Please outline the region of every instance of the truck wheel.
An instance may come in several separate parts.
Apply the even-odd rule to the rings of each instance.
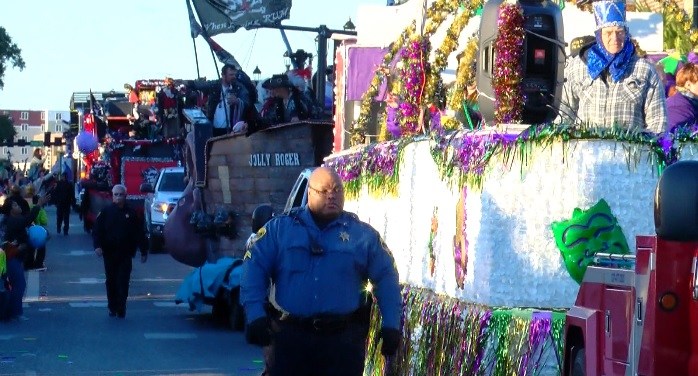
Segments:
[[[571,353],[571,357],[572,361],[570,369],[570,376],[586,376],[585,363],[585,350],[583,346],[577,346],[572,348]]]
[[[237,331],[242,331],[244,328],[244,324],[245,320],[244,315],[244,311],[243,307],[239,304],[239,287],[231,290],[230,294],[228,296],[228,318],[229,324],[232,330]]]

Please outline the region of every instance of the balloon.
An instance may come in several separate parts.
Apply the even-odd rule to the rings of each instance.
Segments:
[[[47,230],[43,227],[38,225],[31,225],[27,231],[29,240],[29,244],[34,248],[39,248],[45,245],[48,238],[48,234]]]
[[[592,261],[594,256],[597,252],[620,254],[628,254],[629,250],[626,239],[620,227],[607,202],[601,199],[598,203],[586,210],[575,208],[571,219],[559,222],[553,222],[552,229],[557,247],[560,251],[569,274],[580,285],[587,267]]]
[[[81,131],[76,137],[76,141],[79,151],[84,154],[89,154],[97,150],[98,146],[98,140],[96,136],[90,132],[85,131]]]

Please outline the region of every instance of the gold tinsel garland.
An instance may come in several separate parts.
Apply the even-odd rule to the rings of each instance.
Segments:
[[[360,108],[360,113],[358,118],[349,132],[351,135],[351,145],[363,144],[365,140],[366,129],[370,118],[371,107],[374,98],[379,92],[384,76],[389,74],[389,67],[395,55],[400,49],[404,43],[414,32],[416,28],[416,21],[413,21],[401,34],[397,40],[391,44],[390,49],[384,58],[381,64],[377,69],[368,89],[362,98]]]
[[[447,107],[455,111],[462,111],[462,105],[465,98],[465,91],[468,84],[474,80],[475,74],[473,67],[473,63],[477,55],[478,47],[478,39],[476,34],[469,38],[465,48],[460,59],[456,74],[456,79],[447,102]],[[443,118],[443,124],[446,129],[455,129],[460,127],[460,123],[453,117]]]
[[[692,22],[685,10],[681,8],[672,0],[664,0],[663,5],[664,13],[667,23],[672,22],[678,22],[678,26],[688,35],[691,44],[695,46],[698,42],[698,29],[692,28]]]
[[[458,46],[459,37],[463,30],[477,10],[482,4],[483,0],[475,0],[463,5],[464,9],[456,16],[453,22],[446,31],[446,36],[442,44],[434,53],[434,62],[428,76],[425,93],[424,103],[427,105],[433,103],[439,83],[441,79],[441,73],[446,67],[448,63],[448,57],[455,51]]]
[[[360,108],[359,116],[350,131],[352,145],[363,144],[365,140],[366,129],[370,120],[371,105],[375,97],[378,93],[385,75],[389,74],[390,65],[395,55],[413,35],[416,29],[416,20],[411,25],[405,29],[398,39],[391,46],[390,51],[386,55],[380,67],[376,70],[376,74],[372,80],[369,88],[362,98]],[[429,38],[436,31],[446,18],[448,14],[453,13],[460,5],[460,0],[437,0],[427,9],[425,17],[427,20],[422,35],[423,38]]]

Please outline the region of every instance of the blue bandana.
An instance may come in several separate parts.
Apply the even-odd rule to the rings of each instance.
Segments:
[[[609,53],[603,45],[601,38],[601,32],[599,29],[596,33],[596,43],[588,50],[587,59],[587,64],[588,72],[592,79],[598,78],[604,70],[608,69],[613,82],[618,82],[626,74],[630,67],[630,63],[635,52],[634,46],[628,34],[626,36],[622,50],[615,54]]]

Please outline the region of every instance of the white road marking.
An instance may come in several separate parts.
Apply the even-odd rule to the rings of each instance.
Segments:
[[[73,250],[66,254],[66,255],[71,256],[94,256],[94,251],[77,250]]]
[[[196,339],[198,335],[190,333],[144,333],[144,337],[147,339]]]
[[[99,278],[80,278],[78,282],[69,282],[69,283],[88,284],[100,284],[105,282],[105,279]]]
[[[132,282],[182,282],[182,278],[176,279],[154,278],[143,278],[141,279],[131,279]]]
[[[95,307],[102,308],[107,307],[107,302],[70,302],[69,305],[74,308],[82,308]]]
[[[35,302],[39,300],[40,286],[39,272],[37,271],[31,270],[26,273],[26,282],[27,284],[26,289],[25,296],[23,300],[25,302]]]

